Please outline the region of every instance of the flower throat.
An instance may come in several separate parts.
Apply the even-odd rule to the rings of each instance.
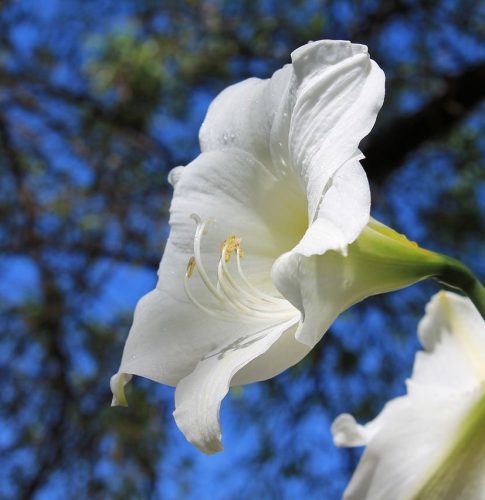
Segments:
[[[209,219],[203,221],[197,214],[191,215],[197,225],[194,238],[193,254],[188,261],[184,279],[184,289],[189,300],[198,308],[208,314],[232,321],[235,317],[256,320],[270,320],[281,321],[289,319],[295,315],[295,309],[286,299],[268,294],[251,284],[243,270],[242,261],[244,254],[241,238],[235,235],[231,235],[220,244],[220,256],[217,268],[217,282],[214,284],[206,270],[202,258],[201,247],[202,239],[207,230],[207,225],[213,220]],[[212,298],[217,300],[211,304],[204,304],[196,298],[190,289],[189,281],[193,276],[196,270]]]

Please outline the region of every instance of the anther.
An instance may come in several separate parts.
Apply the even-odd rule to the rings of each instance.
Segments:
[[[189,278],[191,278],[196,267],[196,263],[194,255],[193,257],[192,255],[189,259],[186,270],[186,276]]]
[[[240,237],[236,238],[235,247],[236,252],[238,257],[241,258],[245,257],[244,256],[244,252],[242,246],[242,238],[238,238]]]
[[[221,251],[224,255],[224,259],[227,264],[230,261],[231,255],[237,250],[238,242],[240,239],[235,236],[237,235],[230,235],[227,239],[222,242],[220,248]]]

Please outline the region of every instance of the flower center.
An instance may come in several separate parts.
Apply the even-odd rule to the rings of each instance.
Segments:
[[[184,288],[187,296],[194,305],[206,313],[224,319],[231,320],[244,318],[260,320],[264,319],[280,321],[284,321],[295,316],[297,311],[286,299],[268,294],[254,286],[248,279],[243,270],[242,261],[244,254],[241,238],[235,235],[231,235],[220,244],[220,257],[217,267],[217,282],[214,284],[206,270],[201,256],[201,243],[210,219],[203,221],[197,214],[191,214],[197,225],[194,240],[194,255],[189,258],[184,280]],[[211,304],[205,304],[199,301],[190,290],[189,281],[193,276],[195,270],[197,271],[211,297],[217,300]]]

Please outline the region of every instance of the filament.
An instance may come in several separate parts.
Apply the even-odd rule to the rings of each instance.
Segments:
[[[221,243],[219,261],[217,267],[217,283],[212,281],[203,263],[201,247],[203,237],[207,230],[206,228],[212,219],[203,220],[196,214],[191,214],[196,224],[193,247],[193,256],[189,258],[184,280],[184,289],[188,298],[197,308],[210,315],[229,320],[240,319],[275,320],[282,321],[295,316],[296,310],[285,298],[273,296],[262,291],[252,284],[244,273],[241,260],[244,254],[242,248],[242,240],[235,235],[231,235]],[[189,282],[196,270],[212,300],[210,304],[206,304],[194,296],[190,289]],[[231,271],[230,262],[233,254],[235,254],[235,265]]]

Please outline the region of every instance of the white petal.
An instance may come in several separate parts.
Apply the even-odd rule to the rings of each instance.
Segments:
[[[400,397],[392,400],[387,403],[382,411],[376,418],[364,425],[358,424],[352,415],[345,413],[338,416],[332,424],[331,431],[333,436],[334,444],[339,447],[354,447],[368,445],[374,437],[379,433],[386,424],[386,415],[393,413],[397,413],[407,407],[407,403],[406,398]]]
[[[160,266],[157,288],[142,299],[137,306],[133,325],[126,343],[119,373],[140,375],[168,385],[176,385],[180,379],[190,374],[201,358],[218,346],[277,323],[274,318],[262,319],[234,317],[234,321],[229,321],[203,313],[189,301],[183,286],[183,282],[189,257],[193,255],[195,225],[190,215],[194,212],[204,219],[213,219],[203,240],[202,256],[211,279],[217,282],[217,267],[220,257],[220,243],[232,233],[242,237],[245,254],[242,265],[250,282],[268,293],[278,294],[270,280],[270,267],[281,248],[291,248],[304,229],[297,226],[302,223],[297,219],[292,227],[292,216],[300,214],[305,221],[306,212],[304,200],[250,156],[242,151],[231,150],[226,152],[217,151],[203,154],[190,165],[178,171],[171,211],[171,231]],[[307,350],[301,347],[294,350],[286,357],[276,354],[283,361],[276,374],[271,362],[263,374],[259,374],[255,363],[255,374],[249,370],[244,381],[271,377],[297,362]],[[194,296],[203,303],[215,305],[206,287],[195,271],[189,283]],[[299,317],[299,311],[294,311],[294,318]]]
[[[302,320],[296,334],[298,340],[311,346],[318,342],[337,316],[352,305],[370,296],[399,289],[423,279],[431,274],[434,264],[423,264],[422,250],[401,236],[382,225],[379,230],[375,229],[377,222],[373,221],[368,224],[353,243],[348,246],[345,253],[345,237],[340,235],[333,226],[328,225],[326,234],[320,237],[314,228],[325,227],[324,219],[317,221],[312,225],[300,244],[294,250],[279,257],[273,265],[271,273],[274,284],[285,298],[295,306],[302,313]],[[327,250],[321,255],[306,256],[320,248]]]
[[[294,168],[300,178],[300,172],[299,165],[291,165],[290,145],[289,141],[293,110],[298,98],[304,89],[318,78],[333,65],[337,64],[357,53],[366,51],[367,47],[343,41],[324,40],[326,41],[311,42],[299,48],[292,53],[291,77],[289,83],[281,84],[283,78],[279,78],[280,84],[271,83],[278,91],[272,95],[283,95],[278,110],[275,115],[271,132],[270,146],[273,163],[283,171]],[[279,73],[275,73],[271,81],[276,80]]]
[[[292,252],[282,255],[274,264],[272,270],[273,281],[284,297],[292,303],[302,313],[302,320],[296,334],[298,340],[312,347],[319,341],[338,315],[355,303],[371,295],[396,288],[391,280],[379,279],[379,262],[364,262],[354,257],[351,246],[348,257],[334,251],[329,251],[324,254],[307,257]]]
[[[242,237],[247,257],[258,255],[274,259],[284,251],[292,248],[300,239],[307,227],[306,204],[304,192],[290,179],[279,180],[263,165],[250,155],[240,150],[231,149],[204,153],[186,167],[176,187],[170,211],[171,236],[174,246],[188,256],[192,251],[194,224],[190,217],[193,212],[203,219],[211,219],[215,222],[208,229],[207,242],[214,245],[213,252],[219,256],[219,243],[232,234]]]
[[[164,290],[155,289],[141,299],[136,308],[133,324],[126,342],[119,371],[120,373],[139,375],[164,384],[175,386],[179,380],[191,372],[201,357],[230,336],[231,326],[225,322],[204,314],[193,306],[188,300],[179,299]],[[233,333],[243,335],[251,331],[251,325],[242,325]],[[121,388],[116,378],[116,396],[120,400]],[[180,271],[184,272],[185,267]]]
[[[289,328],[288,335],[294,338],[294,320],[275,327],[271,327],[250,336],[241,337],[222,347],[217,348],[202,359],[192,373],[180,381],[176,390],[176,408],[174,415],[177,425],[189,441],[202,451],[209,454],[222,450],[219,412],[221,403],[228,391],[232,378],[251,361],[267,352]]]
[[[231,148],[238,148],[250,153],[271,170],[270,135],[273,121],[283,101],[291,74],[291,67],[287,66],[273,74],[272,80],[263,80],[256,78],[251,78],[227,88],[216,97],[211,104],[200,130],[199,136],[202,152]]]
[[[345,413],[338,416],[333,422],[331,427],[334,443],[337,447],[348,447],[361,446],[367,444],[368,440],[365,434],[365,426],[360,425],[359,426],[352,415]]]
[[[307,44],[292,53],[292,63],[275,73],[270,80],[250,79],[227,88],[211,104],[200,133],[202,151],[237,148],[250,152],[278,177],[293,173],[296,177],[293,182],[303,184],[308,198],[308,213],[311,222],[317,217],[323,194],[338,170],[345,164],[360,154],[358,147],[360,141],[372,128],[384,97],[384,75],[375,63],[368,58],[367,47],[343,41],[326,40]],[[368,213],[368,205],[357,219],[334,216],[350,243],[365,224]],[[363,186],[361,182],[349,184],[362,191],[356,198],[369,197],[367,180]],[[346,196],[343,200],[345,205],[354,203],[354,198]]]
[[[477,377],[473,365],[477,352],[470,349],[469,341],[479,339],[473,346],[480,352],[480,343],[485,334],[483,321],[469,300],[448,292],[439,292],[427,306],[426,315],[420,323],[420,337],[428,352],[417,352],[412,379],[408,381],[408,394],[388,403],[376,419],[364,426],[358,426],[350,416],[340,416],[333,425],[336,442],[341,445],[352,446],[364,443],[368,445],[344,495],[345,499],[374,500],[420,498],[432,500],[452,500],[456,498],[482,500],[485,486],[485,435],[483,431],[483,417],[485,410],[484,378]]]
[[[412,498],[412,496],[445,454],[472,402],[470,396],[454,397],[436,395],[433,391],[429,391],[424,398],[399,398],[403,404],[387,406],[379,417],[382,423],[378,433],[370,441],[346,490],[344,498],[350,500],[386,500],[390,498],[403,499]]]
[[[348,244],[354,241],[369,220],[370,198],[367,179],[357,157],[351,159],[336,172],[326,189],[318,209],[318,218],[312,223],[299,243],[288,253],[281,256],[274,264],[272,270],[272,278],[277,288],[302,314],[304,320],[297,334],[298,340],[312,346],[320,339],[339,314],[356,302],[370,295],[397,288],[391,276],[382,277],[382,273],[379,269],[380,261],[362,262],[357,259],[353,250],[348,256]]]
[[[299,318],[295,318],[291,324],[293,328],[288,328],[271,346],[271,348],[252,360],[235,374],[230,385],[243,385],[255,382],[266,380],[279,374],[288,368],[294,365],[306,356],[311,349],[307,346],[296,340],[295,336],[296,326]]]
[[[384,74],[374,62],[370,60],[365,47],[344,42],[321,41],[302,47],[292,54],[295,77],[294,84],[296,95],[289,134],[289,152],[292,165],[304,183],[308,199],[309,218],[311,222],[318,215],[318,210],[325,187],[331,178],[344,164],[357,155],[359,142],[367,135],[373,126],[384,97]]]
[[[140,300],[135,311],[134,321],[125,345],[119,372],[113,376],[111,384],[114,396],[113,404],[127,404],[122,389],[133,375],[142,376],[163,384],[175,386],[183,378],[190,374],[201,359],[219,346],[232,343],[243,337],[247,337],[268,328],[268,324],[274,325],[276,320],[244,321],[237,318],[232,322],[205,314],[190,303],[187,298],[181,299],[164,289],[155,289]],[[243,384],[273,377],[299,361],[308,352],[308,348],[296,341],[294,337],[284,335],[278,340],[270,351],[266,352],[262,360],[256,360],[238,375],[238,383]],[[175,254],[168,249],[166,262],[176,264],[176,260],[168,257]],[[296,313],[294,323],[299,320]]]
[[[110,388],[113,395],[112,402],[111,406],[127,406],[128,404],[125,396],[124,389],[125,385],[130,381],[132,377],[130,374],[122,373],[117,373],[111,377],[110,382]]]
[[[292,253],[308,257],[315,255],[321,255],[330,250],[338,251],[343,254],[347,252],[347,242],[342,232],[334,223],[329,220],[321,217],[311,224],[298,244],[293,248]]]
[[[305,77],[307,80],[307,84],[310,85],[319,79],[321,70],[326,69],[335,65],[358,54],[367,54],[367,48],[365,45],[352,43],[345,40],[321,40],[309,42],[293,51],[292,56],[293,66],[296,74],[301,82]]]
[[[291,251],[281,256],[274,264],[272,270],[272,278],[277,288],[302,314],[304,320],[297,334],[297,339],[312,347],[319,340],[338,315],[352,304],[365,297],[365,287],[375,287],[375,277],[366,272],[368,265],[366,262],[360,270],[356,261],[348,259],[347,247],[359,234],[369,218],[370,198],[366,176],[357,158],[351,158],[335,175],[327,187],[319,207],[319,216],[309,227],[300,241]],[[373,289],[368,295],[375,293]]]
[[[371,202],[368,180],[364,170],[359,162],[363,155],[359,154],[340,167],[327,184],[321,199],[316,220],[324,219],[332,222],[341,232],[347,244],[355,240],[369,221],[370,206]]]
[[[304,257],[295,253],[287,253],[280,257],[275,263],[272,270],[273,281],[284,297],[300,310],[302,319],[295,337],[301,342],[312,347],[318,342],[338,315],[353,303],[347,298],[345,277],[346,267],[345,258],[336,252],[328,252],[321,256]]]
[[[223,90],[211,103],[199,133],[201,148],[203,152],[233,147],[237,147],[252,153],[258,151],[262,158],[267,158],[267,136],[269,135],[270,123],[266,112],[265,93],[267,86],[267,81],[256,78],[251,78],[230,86]]]
[[[318,211],[318,216],[308,229],[302,239],[292,251],[304,256],[321,255],[330,250],[334,250],[347,255],[347,245],[356,239],[369,220],[370,202],[370,193],[367,178],[357,158],[353,158],[338,170],[328,183],[324,191]]]
[[[426,308],[426,314],[419,324],[418,333],[420,340],[427,352],[418,353],[413,373],[412,381],[422,384],[432,385],[436,388],[459,390],[468,390],[481,381],[485,381],[485,321],[469,299],[450,292],[440,292],[433,297]]]
[[[168,181],[174,189],[176,185],[180,179],[185,167],[181,166],[178,166],[171,169],[168,175]]]

